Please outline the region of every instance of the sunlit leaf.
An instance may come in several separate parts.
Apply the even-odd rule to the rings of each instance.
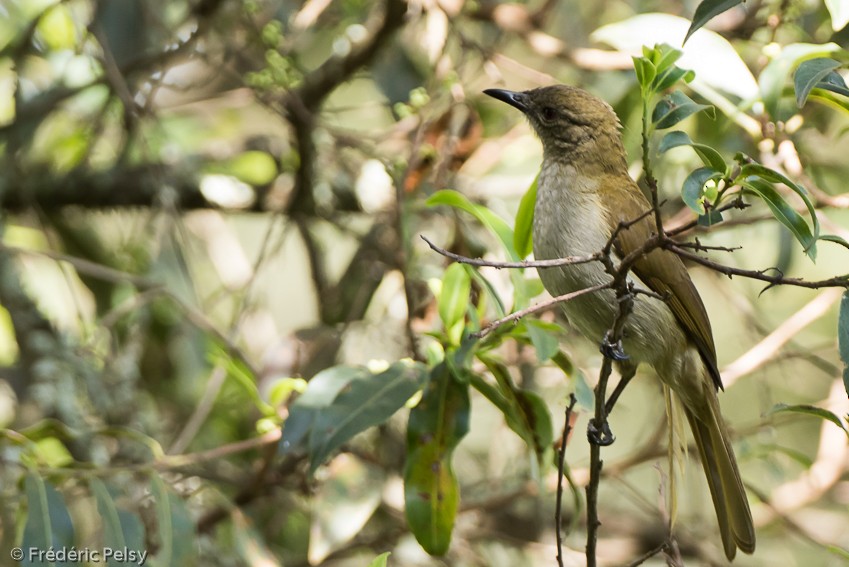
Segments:
[[[783,184],[799,196],[804,203],[809,213],[813,226],[813,235],[815,239],[819,236],[819,222],[814,205],[805,189],[784,175],[774,170],[757,163],[747,163],[741,167],[740,176],[746,176],[755,175],[771,183],[778,183]]]
[[[384,552],[375,558],[367,567],[387,567],[387,563],[388,559],[392,552]]]
[[[443,276],[441,290],[438,303],[438,312],[446,329],[450,329],[456,324],[463,321],[470,300],[471,278],[462,264],[454,263],[447,268]]]
[[[796,95],[796,101],[799,108],[803,107],[811,90],[815,87],[828,75],[833,73],[842,81],[842,78],[833,71],[842,64],[834,59],[826,58],[816,58],[802,63],[795,72],[794,79],[794,84]]]
[[[690,36],[705,25],[710,20],[716,16],[736,6],[745,0],[703,0],[696,9],[693,17],[692,24],[688,30],[684,39],[684,44],[688,40]]]
[[[513,238],[515,250],[520,258],[526,258],[532,251],[532,234],[533,228],[534,208],[536,200],[538,175],[523,196],[520,203],[516,216]]]
[[[675,64],[680,68],[693,70],[696,75],[689,87],[707,99],[712,92],[721,91],[746,100],[754,98],[758,92],[758,85],[747,65],[729,41],[711,30],[701,29],[691,37],[682,48],[683,55]],[[642,46],[660,44],[681,45],[691,24],[690,20],[668,14],[650,13],[635,16],[597,29],[590,35],[593,41],[610,45],[622,52],[632,55],[640,55]]]
[[[831,16],[831,24],[833,31],[837,32],[843,29],[849,22],[849,0],[825,0],[825,4]]]
[[[429,383],[420,402],[410,413],[407,432],[407,459],[404,472],[406,512],[407,523],[420,544],[430,555],[441,555],[448,551],[452,531],[459,505],[459,484],[451,464],[454,449],[468,431],[470,405],[468,387],[453,378],[445,364],[441,364],[432,369]]]
[[[426,202],[427,206],[447,205],[464,211],[473,215],[499,239],[512,260],[516,261],[520,259],[513,245],[513,233],[506,221],[484,206],[475,204],[459,192],[451,190],[436,191]]]

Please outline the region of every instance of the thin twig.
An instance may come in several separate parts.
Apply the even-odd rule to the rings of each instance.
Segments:
[[[571,420],[573,410],[577,400],[575,394],[571,393],[569,397],[569,404],[565,411],[565,419],[560,446],[558,450],[558,479],[556,497],[555,519],[557,554],[557,562],[560,567],[564,567],[562,549],[562,502],[564,471],[565,451],[568,439],[572,429]]]
[[[495,329],[506,323],[518,320],[529,314],[543,310],[555,304],[571,300],[577,297],[611,287],[610,282],[593,286],[573,292],[554,297],[543,301],[535,305],[513,313],[505,317],[492,322],[484,327],[479,331],[469,336],[476,338],[483,338]]]
[[[546,268],[586,263],[594,261],[599,261],[604,254],[601,252],[584,256],[569,256],[555,259],[535,260],[526,260],[515,262],[505,262],[485,260],[480,258],[470,258],[446,250],[434,244],[430,239],[423,235],[419,235],[429,246],[433,250],[441,255],[460,263],[481,267],[491,267],[500,269]]]

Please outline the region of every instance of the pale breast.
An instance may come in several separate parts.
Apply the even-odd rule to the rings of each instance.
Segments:
[[[535,211],[533,239],[535,259],[551,259],[580,255],[589,255],[603,250],[610,236],[609,224],[604,216],[602,204],[598,192],[597,182],[581,175],[570,165],[546,165],[540,173]],[[665,344],[681,341],[664,341],[663,332],[681,335],[672,312],[662,301],[641,296],[635,302],[634,309],[626,324],[625,347],[635,361],[654,362],[666,348]],[[575,298],[561,304],[570,321],[584,336],[599,343],[610,328],[615,315],[616,298],[613,290],[603,290]],[[552,296],[559,296],[610,281],[611,277],[599,261],[554,268],[540,268],[538,272],[545,287]],[[632,273],[629,277],[639,288],[647,289],[646,285]]]

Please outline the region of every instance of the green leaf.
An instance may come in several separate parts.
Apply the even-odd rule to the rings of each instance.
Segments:
[[[757,96],[758,86],[750,70],[733,45],[719,34],[708,29],[703,29],[685,47],[684,54],[676,65],[681,68],[694,70],[696,77],[692,84],[693,90],[710,100],[721,100],[714,95],[719,91],[732,94],[745,101]],[[651,13],[638,15],[601,27],[590,34],[592,41],[612,46],[620,52],[630,54],[637,53],[642,46],[664,42],[675,45],[680,44],[691,24],[687,19],[669,14]],[[737,106],[730,103],[719,108],[731,109],[738,114]]]
[[[836,235],[827,234],[825,235],[820,235],[817,240],[829,241],[840,245],[848,249],[849,249],[849,241],[841,237]]]
[[[685,132],[681,131],[675,131],[667,133],[661,141],[658,149],[658,153],[663,153],[673,148],[683,146],[688,146],[692,147],[704,164],[706,166],[724,175],[727,170],[727,164],[718,151],[711,147],[706,145],[693,142]]]
[[[753,174],[739,182],[742,187],[758,195],[768,205],[776,219],[789,229],[802,245],[805,252],[813,261],[816,256],[816,239],[812,233],[810,228],[802,217],[793,207],[789,205],[770,183]]]
[[[516,217],[513,238],[514,247],[519,257],[524,258],[528,256],[532,251],[532,238],[534,211],[536,199],[538,179],[538,174],[523,196],[520,202]]]
[[[702,110],[712,109],[711,105],[705,105],[699,104],[691,100],[687,95],[677,90],[672,93],[663,97],[658,103],[655,108],[652,115],[652,122],[657,129],[662,129],[669,128],[693,114]]]
[[[703,167],[695,170],[688,175],[684,182],[682,190],[682,199],[689,207],[700,215],[704,215],[706,211],[703,201],[704,194],[703,187],[709,180],[721,178],[721,174],[711,168]]]
[[[27,516],[21,546],[25,550],[32,548],[41,550],[69,548],[74,545],[74,529],[69,512],[60,493],[48,482],[35,473],[28,473],[24,480],[27,509]],[[41,561],[37,556],[31,558],[28,553],[24,553],[24,558],[18,563],[23,566],[48,565],[58,567],[70,566],[76,563],[66,562],[53,562]]]
[[[340,365],[321,371],[310,380],[305,391],[290,407],[289,416],[285,421],[279,448],[280,454],[290,454],[307,448],[309,437],[316,419],[322,410],[330,406],[341,390],[354,379],[363,378],[371,373],[365,368]]]
[[[546,451],[553,441],[553,427],[551,417],[546,404],[538,394],[516,387],[506,366],[501,362],[489,356],[479,356],[480,360],[484,363],[498,384],[498,388],[494,389],[478,377],[473,383],[475,387],[491,400],[503,412],[507,425],[531,448],[540,463]]]
[[[799,196],[806,206],[811,218],[813,225],[813,234],[815,238],[819,236],[819,222],[813,202],[809,198],[808,193],[802,186],[797,184],[782,174],[776,171],[757,163],[748,163],[742,166],[740,176],[744,176],[755,175],[771,183],[780,183],[785,185]]]
[[[843,293],[841,300],[838,322],[838,342],[840,358],[844,365],[843,376],[844,386],[849,396],[849,289]]]
[[[144,552],[144,528],[139,517],[134,514],[118,508],[108,488],[100,479],[93,477],[87,481],[97,503],[97,509],[101,519],[104,546],[114,549],[126,549],[134,551],[140,554]],[[125,561],[119,561],[114,556],[109,558],[107,564],[111,567],[120,567],[125,565]]]
[[[655,46],[653,56],[658,74],[659,75],[667,73],[673,69],[675,64],[683,55],[683,51],[675,48],[666,43],[662,43]]]
[[[538,361],[542,363],[548,360],[559,351],[559,342],[557,334],[563,330],[557,325],[533,319],[529,319],[525,321],[527,334],[531,341],[536,352]]]
[[[253,150],[254,151],[247,151],[226,161],[220,163],[216,168],[217,172],[231,175],[244,182],[254,186],[259,186],[271,183],[277,175],[277,165],[272,156],[265,152]]]
[[[843,29],[849,22],[849,0],[825,0],[825,4],[830,14],[833,31],[837,32]]]
[[[842,82],[842,78],[833,71],[842,64],[834,59],[826,58],[816,58],[802,63],[795,72],[794,79],[794,85],[796,96],[796,101],[799,108],[803,107],[812,89],[817,86],[829,74],[834,73]]]
[[[700,215],[697,220],[698,224],[701,226],[709,227],[714,225],[720,223],[723,219],[721,212],[712,209],[704,215]]]
[[[710,20],[716,16],[736,6],[745,0],[703,0],[696,9],[693,18],[692,23],[685,36],[683,43],[686,43],[690,36],[703,26]]]
[[[451,190],[439,190],[426,201],[427,206],[447,205],[464,211],[474,216],[499,239],[512,260],[517,261],[521,259],[513,246],[513,233],[506,221],[484,206],[475,204],[459,192]]]
[[[671,87],[683,79],[686,82],[691,82],[695,75],[693,71],[674,66],[658,76],[654,82],[653,88],[655,92],[661,92]]]
[[[195,532],[193,520],[181,498],[167,487],[158,475],[152,475],[151,480],[151,493],[153,497],[157,523],[157,529],[159,548],[153,558],[149,559],[148,563],[154,567],[169,567],[175,565],[193,565],[195,557]]]
[[[774,121],[782,118],[779,114],[779,105],[786,83],[791,71],[801,63],[807,60],[824,57],[841,49],[836,43],[820,44],[810,44],[798,43],[785,46],[779,55],[772,60],[764,69],[759,76],[759,86],[761,97],[768,113]]]
[[[310,473],[314,473],[317,469],[332,453],[357,434],[369,428],[383,423],[403,407],[410,398],[422,388],[427,376],[426,367],[422,364],[409,361],[402,361],[393,364],[386,370],[378,374],[368,374],[345,385],[330,405],[318,412],[309,438]]]
[[[420,545],[431,555],[443,555],[449,548],[452,531],[459,505],[459,483],[453,470],[451,461],[454,449],[468,431],[470,406],[468,386],[460,383],[452,377],[446,364],[441,364],[432,369],[429,383],[419,404],[411,410],[407,432],[407,459],[404,472],[405,496],[405,512],[408,524]]]
[[[646,57],[637,57],[632,57],[634,63],[635,73],[638,81],[644,94],[649,92],[656,75],[656,69],[653,63]]]
[[[827,90],[841,95],[845,97],[849,97],[849,90],[842,76],[834,70],[825,76],[816,86],[817,88]]]
[[[833,423],[841,429],[849,436],[849,430],[839,416],[830,411],[815,406],[807,405],[787,405],[779,402],[766,414],[769,415],[786,412],[798,413],[817,417]]]
[[[446,329],[450,329],[464,320],[465,314],[470,301],[471,279],[464,266],[458,263],[454,263],[447,268],[442,279],[442,285],[438,303],[438,312]]]
[[[375,558],[367,567],[387,567],[387,561],[392,552],[384,552]]]

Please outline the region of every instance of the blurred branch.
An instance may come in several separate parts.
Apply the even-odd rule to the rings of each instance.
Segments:
[[[573,410],[577,400],[573,392],[569,398],[569,403],[565,411],[565,420],[560,444],[557,455],[558,473],[558,479],[556,495],[555,514],[555,522],[557,553],[556,559],[560,567],[564,566],[563,559],[562,542],[563,538],[562,527],[562,502],[565,455],[565,451],[572,429]]]
[[[813,322],[821,317],[840,299],[843,291],[839,288],[831,288],[825,290],[787,319],[770,334],[722,370],[723,381],[726,388],[730,387],[737,379],[752,372],[764,364],[773,361],[780,349],[798,333]]]

